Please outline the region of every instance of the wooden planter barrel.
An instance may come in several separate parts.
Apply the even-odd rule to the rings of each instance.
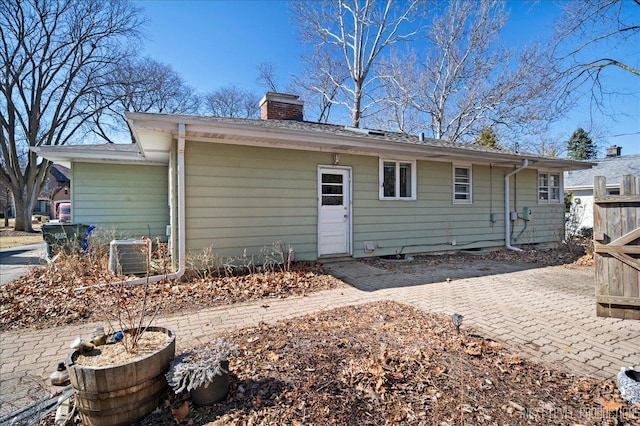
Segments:
[[[101,367],[84,366],[75,364],[78,353],[74,352],[68,356],[67,367],[72,387],[75,391],[76,407],[83,423],[98,426],[106,426],[129,425],[151,413],[162,402],[168,387],[165,376],[175,355],[175,335],[172,330],[162,327],[149,327],[146,331],[166,333],[170,338],[169,342],[155,353],[123,364]]]

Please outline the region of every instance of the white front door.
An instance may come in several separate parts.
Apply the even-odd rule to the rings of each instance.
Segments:
[[[350,169],[334,167],[318,167],[318,196],[319,200],[318,235],[318,256],[351,254],[350,240],[351,221],[350,214]]]

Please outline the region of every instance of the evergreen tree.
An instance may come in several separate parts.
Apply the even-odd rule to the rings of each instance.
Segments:
[[[587,132],[581,128],[578,128],[572,135],[567,144],[567,157],[576,160],[587,160],[596,158],[597,154],[597,147]]]
[[[501,149],[501,147],[497,141],[497,135],[491,127],[485,127],[482,131],[476,143],[482,146],[497,149]]]

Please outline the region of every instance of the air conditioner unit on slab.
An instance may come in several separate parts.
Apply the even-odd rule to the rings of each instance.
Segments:
[[[115,240],[111,241],[110,246],[109,267],[110,271],[114,273],[127,275],[138,274],[146,274],[150,259],[151,253],[151,239],[127,239],[125,240]]]

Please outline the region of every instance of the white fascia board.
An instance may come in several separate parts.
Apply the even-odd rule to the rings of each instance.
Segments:
[[[539,167],[549,169],[570,170],[591,168],[594,164],[553,158],[550,159],[533,155],[478,151],[468,151],[462,148],[396,142],[371,138],[366,134],[348,135],[314,132],[304,130],[275,128],[264,126],[251,126],[226,122],[207,122],[205,118],[186,116],[139,113],[125,113],[133,128],[137,127],[177,136],[177,126],[179,122],[186,125],[187,140],[192,140],[240,145],[287,148],[312,151],[349,153],[373,156],[384,155],[402,155],[424,160],[447,161],[469,161],[475,164],[490,164],[507,167],[520,165],[524,159],[528,159],[531,168]],[[219,136],[199,136],[198,134],[221,135]],[[238,140],[224,138],[223,136],[231,136]]]
[[[100,151],[88,152],[85,150],[79,151],[75,151],[71,149],[65,149],[64,151],[43,149],[43,147],[31,148],[35,152],[40,156],[55,163],[65,165],[74,162],[92,162],[111,163],[115,162],[119,163],[138,164],[153,164],[140,154],[134,152]]]
[[[566,190],[581,191],[579,190],[589,191],[593,191],[593,185],[578,185],[576,186],[564,186],[564,189]],[[612,184],[607,184],[606,187],[608,189],[617,189],[621,186],[618,184],[614,183]]]
[[[478,154],[485,154],[484,152],[476,153],[453,148],[397,142],[386,140],[382,141],[370,138],[365,135],[348,136],[337,134],[316,134],[309,132],[289,129],[263,128],[250,128],[225,124],[213,127],[200,123],[198,124],[187,124],[187,140],[208,141],[229,144],[286,148],[312,151],[349,153],[373,156],[386,155],[402,156],[428,160],[439,159],[443,161],[452,161],[456,159],[464,159],[478,163]],[[503,163],[507,165],[518,164],[522,163],[522,158],[499,154],[482,160],[488,163]],[[196,136],[200,133],[212,133],[224,136],[231,136],[237,139],[227,139],[223,137],[212,138]]]

